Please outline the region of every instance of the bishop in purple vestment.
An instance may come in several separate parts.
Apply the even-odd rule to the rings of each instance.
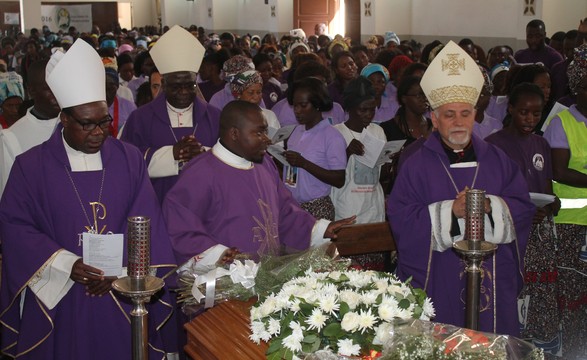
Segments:
[[[17,157],[0,203],[0,232],[3,244],[2,278],[0,296],[0,313],[2,352],[20,359],[131,359],[131,327],[128,318],[133,303],[110,289],[115,276],[106,276],[100,268],[84,263],[81,233],[100,234],[113,237],[125,233],[129,216],[145,216],[151,218],[151,264],[161,278],[175,268],[175,262],[157,199],[150,185],[142,156],[136,148],[109,137],[110,118],[104,95],[104,75],[100,59],[95,50],[79,39],[66,54],[55,52],[47,67],[47,82],[61,106],[61,124],[47,141]],[[162,332],[171,331],[170,339],[175,339],[176,325],[173,319],[173,303],[166,288],[155,296],[149,306],[149,348],[151,358],[163,358],[167,352],[177,352],[177,344],[163,341]],[[126,243],[122,242],[122,266],[127,263]]]
[[[152,58],[163,77],[163,93],[149,103],[133,112],[128,119],[120,137],[124,141],[134,144],[142,151],[153,186],[161,202],[167,192],[174,184],[184,164],[205,151],[205,147],[212,147],[218,138],[218,126],[219,110],[209,105],[196,97],[196,75],[205,50],[201,44],[188,32],[179,26],[174,26],[171,30],[164,34],[150,51]]]
[[[523,286],[523,258],[535,209],[529,198],[527,185],[517,165],[500,150],[472,134],[475,112],[474,108],[483,83],[483,77],[475,63],[459,46],[451,42],[436,56],[422,79],[421,85],[433,109],[432,120],[437,132],[432,133],[420,148],[408,158],[402,166],[387,204],[387,212],[398,250],[397,274],[403,281],[412,276],[412,285],[423,288],[432,299],[436,310],[436,321],[465,327],[466,273],[464,260],[451,248],[454,242],[462,239],[465,231],[465,194],[467,189],[486,190],[485,211],[485,240],[497,244],[497,250],[482,262],[479,314],[479,330],[519,336],[517,312],[517,297]],[[449,60],[464,66],[450,70],[441,64]],[[460,89],[459,93],[453,92],[456,87]]]

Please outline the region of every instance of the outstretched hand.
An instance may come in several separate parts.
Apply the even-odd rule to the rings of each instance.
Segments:
[[[354,216],[336,221],[331,222],[328,226],[324,234],[324,238],[336,239],[337,237],[336,233],[344,226],[354,224],[356,220],[356,215],[354,215]]]

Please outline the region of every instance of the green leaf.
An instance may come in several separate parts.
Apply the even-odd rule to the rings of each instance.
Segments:
[[[268,355],[277,351],[281,349],[282,348],[282,344],[281,343],[282,339],[280,338],[274,338],[269,344],[269,346],[266,352],[267,356]]]
[[[337,336],[341,331],[341,327],[340,323],[336,322],[333,322],[325,327],[323,330],[323,335],[327,337],[337,337]]]
[[[303,313],[308,315],[311,314],[314,308],[315,307],[311,305],[304,302],[301,302],[299,305],[301,310]]]
[[[341,321],[342,319],[346,313],[347,313],[351,310],[350,309],[349,305],[345,302],[341,302],[339,312]]]
[[[402,309],[408,309],[410,305],[410,301],[407,299],[403,299],[399,301],[398,306]]]
[[[283,348],[278,351],[271,354],[268,354],[266,358],[268,360],[281,360],[285,359],[288,360],[292,360],[293,358],[293,352],[288,349],[284,348]]]
[[[311,334],[306,336],[305,336],[302,342],[305,343],[311,344],[320,339],[319,338],[316,334]]]

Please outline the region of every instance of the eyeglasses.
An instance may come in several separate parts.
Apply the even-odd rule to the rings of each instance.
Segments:
[[[86,123],[82,122],[76,118],[71,115],[68,115],[73,119],[81,126],[84,131],[86,131],[90,132],[96,129],[96,127],[100,127],[102,130],[106,130],[109,128],[113,121],[112,117],[109,116],[106,120],[101,121],[97,123]]]

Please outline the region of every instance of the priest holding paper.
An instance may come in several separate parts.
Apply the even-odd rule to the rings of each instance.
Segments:
[[[436,309],[436,321],[464,326],[466,289],[465,261],[452,249],[453,242],[461,240],[464,234],[465,194],[467,189],[485,190],[487,195],[485,206],[485,240],[499,245],[495,253],[483,260],[481,272],[480,330],[519,336],[519,326],[517,314],[517,297],[523,286],[523,261],[535,207],[530,201],[527,185],[517,165],[500,150],[472,134],[475,115],[475,107],[484,79],[475,61],[451,40],[435,58],[422,78],[421,85],[433,110],[432,120],[437,131],[431,134],[421,147],[406,160],[401,169],[387,204],[387,212],[398,250],[397,274],[403,281],[412,276],[412,285],[423,288],[432,299]]]
[[[2,277],[0,296],[0,319],[2,335],[2,351],[12,357],[23,359],[131,359],[131,328],[127,315],[132,307],[129,301],[111,291],[112,280],[124,275],[127,254],[124,238],[128,216],[140,215],[150,217],[152,226],[151,261],[161,278],[176,266],[156,196],[151,186],[142,155],[135,147],[121,142],[109,136],[109,127],[112,122],[105,99],[105,75],[99,55],[84,41],[78,39],[66,54],[59,50],[53,54],[46,68],[46,80],[61,107],[60,124],[49,140],[17,157],[0,203],[0,228],[3,248]],[[175,330],[175,324],[168,321],[173,314],[169,293],[163,289],[148,307],[150,314],[150,358],[162,358],[168,353],[177,351],[177,345],[163,342],[160,331]]]

